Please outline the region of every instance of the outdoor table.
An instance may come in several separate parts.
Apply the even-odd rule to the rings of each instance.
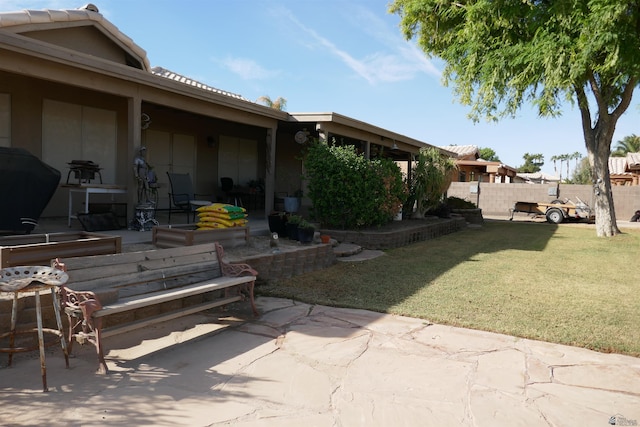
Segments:
[[[77,216],[73,214],[73,194],[76,193],[84,195],[84,213],[89,213],[89,202],[91,194],[110,194],[114,202],[113,196],[117,194],[127,194],[127,188],[121,186],[106,184],[81,184],[79,185],[62,185],[62,187],[68,188],[68,226],[71,227],[71,218],[77,218]]]

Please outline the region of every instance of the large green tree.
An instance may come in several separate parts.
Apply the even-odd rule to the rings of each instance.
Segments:
[[[485,160],[489,161],[500,162],[500,160],[498,156],[494,150],[488,147],[482,147],[478,148],[479,158]]]
[[[471,106],[470,115],[475,121],[482,117],[493,119],[514,115],[524,103],[532,103],[543,117],[560,115],[563,102],[569,100],[579,107],[583,132],[594,185],[594,207],[596,215],[596,231],[598,236],[610,236],[618,233],[609,176],[608,163],[616,123],[629,105],[640,74],[640,2],[617,0],[395,0],[389,10],[401,16],[401,29],[407,39],[415,38],[426,53],[443,59],[446,64],[443,76],[445,84],[453,83],[455,94],[463,104]]]
[[[526,152],[523,156],[524,162],[519,168],[518,166],[518,172],[527,173],[532,173],[539,172],[544,164],[544,156],[540,153],[532,154]]]

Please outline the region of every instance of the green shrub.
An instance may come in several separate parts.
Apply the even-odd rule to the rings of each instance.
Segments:
[[[336,146],[320,141],[311,144],[307,149],[304,160],[309,197],[313,204],[311,215],[325,226],[343,228],[358,228],[385,224],[391,221],[406,199],[406,191],[401,172],[395,163],[389,159],[369,160],[357,152],[354,146]]]
[[[303,221],[303,217],[298,215],[290,215],[287,222],[290,224],[294,225],[298,225]]]

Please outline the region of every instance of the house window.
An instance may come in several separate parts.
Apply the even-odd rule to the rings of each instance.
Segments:
[[[460,171],[459,174],[459,182],[466,182],[466,171]]]

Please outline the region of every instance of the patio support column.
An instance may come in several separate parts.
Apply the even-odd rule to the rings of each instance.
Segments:
[[[371,143],[368,141],[363,141],[364,143],[364,155],[366,159],[370,159],[370,151]]]
[[[267,150],[266,154],[265,183],[265,217],[268,217],[268,214],[273,211],[274,207],[275,185],[276,149],[276,141],[277,127],[267,129],[266,134],[266,144]]]
[[[127,221],[134,217],[135,209],[137,202],[137,183],[134,178],[133,172],[133,160],[135,156],[135,149],[141,145],[141,129],[142,99],[137,97],[132,97],[127,99],[127,146],[125,164],[126,164],[125,173],[125,180],[127,188]]]

